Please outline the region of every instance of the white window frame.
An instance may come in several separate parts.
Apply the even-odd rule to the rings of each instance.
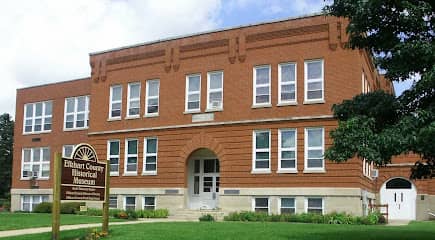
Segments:
[[[364,72],[363,70],[362,73],[362,93],[365,94],[369,93],[371,91],[370,87],[370,83],[368,81],[367,76]]]
[[[207,73],[207,106],[206,111],[219,111],[223,110],[223,95],[224,73],[223,71],[213,71]],[[221,75],[221,88],[217,89],[210,89],[211,84],[210,83],[211,77],[209,77],[213,74],[217,74],[220,73]],[[218,107],[214,107],[210,105],[210,97],[211,93],[217,93],[219,92],[221,93],[220,106]]]
[[[119,84],[115,85],[110,86],[109,111],[109,120],[116,120],[121,119],[122,115],[122,98],[123,86]],[[121,99],[119,100],[112,100],[113,96],[113,89],[116,88],[120,88],[121,93],[120,95]],[[120,115],[118,116],[112,116],[113,106],[115,104],[116,104],[119,103],[120,105]]]
[[[295,62],[287,62],[285,63],[280,63],[278,66],[278,80],[279,84],[278,89],[278,105],[296,105],[297,103],[297,63]],[[282,80],[282,68],[283,66],[287,66],[289,65],[294,65],[294,70],[295,68],[294,75],[294,82],[287,82],[283,83]],[[282,100],[281,95],[282,91],[282,87],[285,85],[294,85],[295,87],[295,96],[294,100]]]
[[[134,208],[135,211],[137,208],[137,200],[136,196],[131,196],[131,195],[129,196],[124,196],[123,207],[124,210],[127,210],[127,203],[126,199],[131,197],[135,199]]]
[[[282,208],[291,209],[293,208],[290,207],[283,207],[282,204],[282,199],[293,199],[294,201],[294,214],[298,213],[297,212],[296,203],[296,197],[292,196],[281,196],[283,197],[279,197],[278,202],[278,213],[280,214],[284,214],[281,211]]]
[[[311,197],[306,197],[305,200],[304,209],[305,207],[305,213],[308,213],[308,199],[321,199],[322,201],[322,213],[320,214],[324,215],[325,213],[325,199],[323,197],[319,197],[313,196]]]
[[[90,97],[91,96],[87,95],[85,96],[81,96],[65,98],[64,111],[64,119],[63,130],[66,131],[70,131],[88,129],[89,127],[89,111]],[[80,112],[78,112],[78,98],[80,98],[81,97],[85,97],[85,110]],[[74,100],[74,112],[70,113],[67,112],[67,102],[70,98]],[[84,114],[84,126],[82,127],[77,127],[77,115],[79,114]],[[66,120],[69,115],[73,115],[73,127],[71,128],[67,128],[66,124]]]
[[[370,162],[364,158],[363,159],[362,165],[363,169],[363,175],[371,180],[372,180],[372,171],[374,168],[374,163],[372,162]]]
[[[136,118],[140,117],[140,111],[141,107],[140,106],[141,87],[141,83],[139,82],[130,82],[132,83],[128,83],[127,103],[126,119],[127,118]],[[130,114],[130,107],[132,102],[138,101],[139,103],[138,111],[139,110],[138,114]],[[137,86],[139,87],[138,92],[139,90],[139,96],[134,98],[131,97],[131,89],[133,86]]]
[[[116,195],[110,195],[109,198],[109,208],[112,209],[117,209],[118,207],[118,196]],[[110,204],[110,198],[115,198],[116,200],[116,207],[111,207]]]
[[[145,137],[144,139],[144,143],[143,162],[143,170],[142,175],[157,175],[158,163],[158,138],[156,137]],[[148,157],[155,157],[156,159],[156,170],[148,171],[146,170],[147,158]],[[153,140],[155,139],[156,141],[156,152],[154,153],[147,153],[148,144],[148,140]]]
[[[110,176],[119,176],[120,164],[120,155],[121,141],[118,139],[111,139],[107,141],[107,158],[109,162],[109,166]],[[110,152],[110,143],[112,142],[118,142],[118,155],[111,155]],[[110,159],[117,157],[118,159],[118,171],[111,171],[110,165],[111,166],[112,164],[110,163]]]
[[[279,129],[278,134],[278,173],[297,173],[297,129],[295,128],[286,128],[284,129]],[[295,153],[295,167],[293,168],[283,168],[281,163],[282,159],[282,152],[285,151],[294,151]],[[287,131],[294,131],[295,135],[294,137],[295,145],[293,148],[283,148],[282,145],[282,132],[286,132]]]
[[[71,155],[73,153],[75,146],[76,145],[70,144],[65,144],[67,145],[63,145],[62,148],[62,156],[65,158],[69,158],[72,156],[66,156],[66,148],[68,147],[72,147]]]
[[[271,65],[257,65],[259,66],[254,66],[253,71],[253,107],[270,107],[271,105],[271,97],[272,99],[271,92]],[[267,68],[269,69],[269,73],[268,75],[269,79],[268,84],[256,84],[256,77],[257,79],[256,73],[256,69]],[[269,90],[268,94],[269,96],[269,101],[265,103],[257,103],[256,100],[257,91],[257,87],[265,87],[267,86]]]
[[[199,73],[195,73],[197,74],[192,74],[186,75],[185,98],[185,112],[187,113],[191,113],[200,112],[201,106],[201,74]],[[188,96],[192,94],[199,94],[199,105],[197,109],[188,109]],[[189,81],[190,77],[195,77],[198,76],[199,78],[199,90],[197,91],[189,91]]]
[[[271,173],[271,131],[269,130],[255,130],[253,131],[252,140],[252,172],[250,173]],[[256,149],[256,134],[259,133],[265,133],[263,132],[267,132],[269,136],[269,146],[267,150],[266,148],[260,149]],[[268,168],[256,168],[256,153],[259,152],[268,152],[269,156],[268,161]]]
[[[146,80],[146,88],[145,107],[145,117],[152,117],[157,116],[159,115],[160,105],[159,101],[160,89],[160,81],[161,80],[157,79]],[[152,99],[157,99],[157,112],[153,113],[149,113],[148,110],[148,101]],[[158,83],[158,89],[157,96],[149,96],[149,90],[150,88],[148,84],[156,82]]]
[[[47,100],[49,101],[44,101],[29,103],[24,104],[24,109],[23,120],[24,118],[23,125],[23,135],[31,134],[48,133],[52,131],[53,123],[53,101],[51,100]],[[40,118],[35,116],[36,112],[36,104],[38,104],[41,103],[42,105],[41,124],[41,129],[40,131],[36,131],[34,130],[35,126],[35,122],[36,118]],[[47,118],[51,118],[51,123],[50,130],[44,130],[45,120]],[[28,131],[28,132],[25,131],[26,125],[26,120],[31,120],[32,122],[32,131]],[[46,104],[50,102],[51,104],[51,114],[46,116],[45,112],[46,108]],[[27,118],[26,114],[28,106],[32,106],[32,116]]]
[[[325,146],[325,128],[323,127],[308,127],[304,129],[304,172],[308,173],[311,172],[325,172],[325,160],[324,156]],[[323,163],[321,168],[317,167],[308,167],[308,150],[322,150],[323,162]],[[308,144],[308,131],[314,129],[322,129],[322,146],[320,147],[309,147]]]
[[[143,202],[142,206],[143,204],[142,208],[143,210],[147,210],[146,207],[149,206],[153,206],[153,210],[156,210],[157,208],[156,201],[157,203],[156,198],[156,196],[146,195],[148,196],[143,196]],[[146,205],[146,198],[153,198],[154,200],[154,204],[152,205]]]
[[[255,212],[256,212],[256,199],[264,198],[268,200],[268,205],[267,207],[268,211],[267,209],[267,214],[270,214],[271,212],[270,203],[270,199],[271,201],[270,197],[264,196],[254,196],[256,197],[252,197],[252,211]]]
[[[29,212],[33,212],[33,204],[37,203],[33,201],[34,196],[35,197],[39,197],[39,202],[36,202],[39,204],[43,202],[49,202],[49,196],[47,195],[40,195],[24,194],[20,196],[21,200],[20,209],[21,211],[25,211],[24,208],[24,200],[25,196],[26,196],[30,197],[29,208]],[[47,201],[44,201],[44,197],[45,199]]]
[[[39,165],[39,170],[36,178],[39,180],[48,180],[50,177],[51,172],[50,161],[51,155],[50,148],[48,147],[34,147],[32,148],[22,148],[21,169],[21,174],[20,172],[21,179],[19,180],[29,180],[33,178],[33,173],[32,169],[34,165]],[[31,176],[25,177],[23,174],[24,165],[29,165],[31,170],[29,171],[32,173]],[[40,160],[36,163],[33,162],[33,157],[35,149],[38,149],[40,152],[39,159]],[[24,151],[26,150],[30,150],[30,162],[24,163]],[[42,173],[44,164],[49,166],[49,172],[48,176],[44,177],[42,177]],[[43,161],[43,155],[44,149],[47,149],[49,153],[49,157],[48,161]]]
[[[314,59],[310,60],[305,60],[304,63],[304,103],[324,103],[325,96],[324,79],[324,59]],[[318,90],[322,90],[322,97],[320,98],[312,99],[308,99],[308,83],[312,83],[310,82],[321,82],[321,89]],[[321,78],[313,79],[308,79],[308,64],[315,62],[321,62],[322,71]]]
[[[139,140],[136,138],[129,138],[125,140],[125,148],[124,171],[124,175],[127,176],[136,176],[138,171],[138,165],[139,159],[138,155],[139,151]],[[127,171],[128,159],[128,157],[136,157],[136,171]],[[137,153],[135,154],[128,154],[128,149],[129,145],[128,142],[131,141],[135,141],[133,140],[137,141]]]

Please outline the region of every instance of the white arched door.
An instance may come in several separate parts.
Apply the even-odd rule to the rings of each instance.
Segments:
[[[388,204],[388,218],[391,220],[415,220],[415,213],[416,209],[415,205],[416,201],[416,190],[413,184],[409,181],[403,178],[393,178],[388,181],[383,185],[381,189],[380,196],[381,204]]]

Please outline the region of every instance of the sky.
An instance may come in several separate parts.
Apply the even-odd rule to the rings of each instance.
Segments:
[[[221,28],[231,27],[298,16],[320,12],[325,3],[323,0],[91,0],[76,0],[72,1],[60,0],[41,0],[37,1],[29,0],[3,1],[0,10],[0,74],[2,85],[0,89],[0,113],[8,113],[15,116],[15,105],[16,89],[31,86],[86,77],[90,76],[89,53],[154,40]],[[411,82],[396,85],[396,93],[400,94],[405,89],[409,88]]]

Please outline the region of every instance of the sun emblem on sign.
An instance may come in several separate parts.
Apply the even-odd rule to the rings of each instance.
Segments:
[[[96,153],[92,146],[91,146],[87,144],[80,144],[76,146],[73,152],[72,157],[74,159],[79,159],[88,161],[97,162],[98,158]]]

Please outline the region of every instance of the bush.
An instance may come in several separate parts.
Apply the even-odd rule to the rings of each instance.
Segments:
[[[199,221],[206,221],[211,222],[215,221],[215,219],[212,215],[208,214],[204,215],[203,214],[200,218],[199,216]]]
[[[80,211],[80,206],[84,206],[87,205],[83,202],[67,202],[65,203],[61,203],[61,205],[60,210],[61,214],[74,214]]]
[[[169,211],[166,209],[158,209],[154,210],[137,210],[137,216],[140,218],[167,218],[169,214]]]
[[[101,213],[103,213],[102,209],[94,208],[88,208],[87,211],[78,211],[75,213],[79,215],[96,216],[100,216],[104,215]],[[110,214],[110,211],[109,212]]]
[[[51,213],[52,211],[52,203],[50,202],[43,202],[37,205],[36,206],[33,210],[34,213]]]

